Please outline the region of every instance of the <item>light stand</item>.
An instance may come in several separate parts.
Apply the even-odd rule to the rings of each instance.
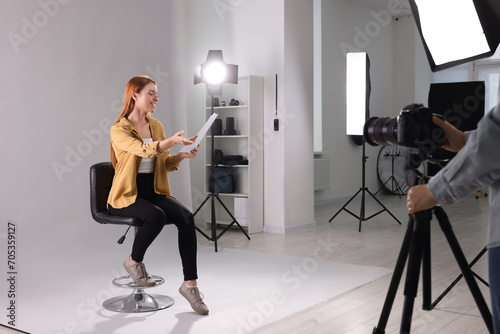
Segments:
[[[391,187],[390,191],[394,192],[394,190],[400,199],[402,197],[400,196],[405,194],[401,187],[399,183],[394,176],[395,174],[394,170],[395,160],[396,158],[401,156],[401,155],[398,150],[397,154],[393,154],[388,152],[384,154],[384,157],[390,157],[391,159],[391,175],[377,191],[374,195],[376,196],[387,184],[390,180]]]
[[[401,223],[367,188],[365,182],[365,168],[367,157],[365,153],[365,140],[363,136],[363,127],[366,120],[369,116],[369,102],[371,87],[369,71],[370,67],[369,56],[364,52],[351,52],[347,54],[346,63],[347,70],[346,75],[346,135],[361,135],[362,139],[362,186],[347,202],[329,221],[330,222],[343,210],[344,210],[359,220],[359,231],[361,231],[361,225],[363,221],[366,221],[386,210],[400,225]],[[368,217],[365,217],[365,200],[366,192],[384,208],[382,210]],[[349,204],[361,191],[361,204],[360,215],[358,216],[353,213],[346,208]]]
[[[335,214],[329,221],[330,222],[343,210],[350,214],[359,220],[359,226],[358,230],[360,233],[361,229],[362,222],[370,219],[385,211],[386,211],[400,224],[402,223],[380,202],[369,190],[365,183],[365,169],[366,161],[368,157],[365,154],[365,140],[363,137],[362,142],[362,185],[360,189],[346,202],[342,208],[338,210]],[[368,217],[365,216],[365,201],[366,193],[368,193],[371,197],[377,201],[377,202],[383,209]],[[361,191],[361,202],[360,215],[358,216],[346,208],[350,203]]]
[[[218,193],[215,193],[215,169],[217,165],[215,161],[215,142],[214,129],[212,125],[211,130],[211,158],[209,182],[209,193],[205,199],[194,213],[194,217],[198,213],[205,204],[210,200],[211,218],[211,236],[209,236],[196,226],[197,231],[201,233],[206,239],[214,242],[215,252],[218,251],[217,241],[231,227],[236,224],[249,240],[251,239],[227,207],[221,200]],[[207,87],[207,91],[211,99],[211,114],[214,115],[214,95],[222,95],[222,87],[224,83],[230,83],[237,84],[238,80],[238,66],[224,63],[221,50],[210,50],[205,63],[200,65],[195,71],[194,84],[205,83]],[[215,200],[217,200],[231,218],[232,222],[226,226],[220,234],[217,234],[217,220],[216,215]]]

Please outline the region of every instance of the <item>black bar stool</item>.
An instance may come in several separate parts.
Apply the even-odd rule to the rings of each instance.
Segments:
[[[112,224],[133,226],[136,232],[143,225],[142,221],[133,217],[123,217],[110,215],[107,209],[107,200],[114,176],[114,169],[109,161],[94,164],[90,168],[90,193],[91,211],[93,219],[97,222],[103,224]],[[174,304],[174,299],[168,296],[160,295],[151,295],[145,292],[146,287],[143,287],[136,284],[129,275],[115,278],[112,282],[115,286],[133,289],[131,294],[112,298],[103,302],[103,307],[112,311],[128,313],[150,312],[168,308]],[[156,286],[160,285],[164,283],[164,279],[160,276],[150,275],[156,282]],[[117,243],[122,243],[124,238],[123,236]]]

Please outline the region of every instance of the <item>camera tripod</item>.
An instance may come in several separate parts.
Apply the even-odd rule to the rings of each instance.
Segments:
[[[404,292],[404,302],[401,322],[400,333],[410,333],[414,300],[417,294],[419,273],[422,268],[423,310],[431,310],[440,299],[433,303],[431,302],[430,239],[430,222],[434,213],[445,236],[475,301],[488,330],[493,334],[492,316],[475,280],[471,267],[473,263],[469,266],[445,212],[439,205],[434,208],[418,212],[414,215],[410,215],[408,225],[389,288],[378,324],[373,330],[373,334],[385,334],[385,329],[407,259],[408,263]],[[412,170],[407,173],[407,180],[413,181],[408,184],[417,184],[417,178],[423,179],[419,172]],[[485,252],[481,252],[474,261],[475,261]],[[449,291],[450,287],[445,293]]]

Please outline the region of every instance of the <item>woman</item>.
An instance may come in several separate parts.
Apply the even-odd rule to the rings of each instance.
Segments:
[[[108,199],[108,211],[113,215],[135,217],[144,222],[135,237],[131,254],[125,261],[123,265],[136,284],[143,286],[154,286],[155,282],[147,272],[143,260],[146,251],[167,222],[175,224],[178,230],[178,244],[183,267],[184,282],[178,290],[189,302],[195,311],[203,315],[208,314],[208,310],[197,287],[197,268],[196,259],[197,245],[193,214],[171,195],[167,173],[176,170],[183,159],[196,157],[198,148],[171,156],[168,149],[176,145],[188,145],[193,143],[196,137],[187,139],[183,137],[183,130],[166,139],[162,123],[150,117],[150,113],[154,113],[158,99],[156,82],[147,76],[136,76],[129,81],[126,87],[122,112],[115,122],[110,131],[111,144],[110,155],[115,174]]]

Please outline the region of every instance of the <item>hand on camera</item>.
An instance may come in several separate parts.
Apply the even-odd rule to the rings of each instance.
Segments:
[[[447,121],[444,121],[437,117],[433,115],[433,123],[443,129],[446,139],[442,147],[447,150],[453,152],[458,152],[465,144],[465,133],[457,129]]]
[[[434,198],[429,189],[428,184],[424,185],[419,185],[411,187],[407,195],[407,208],[409,213],[413,215],[418,212],[432,208],[438,204],[438,201]]]

